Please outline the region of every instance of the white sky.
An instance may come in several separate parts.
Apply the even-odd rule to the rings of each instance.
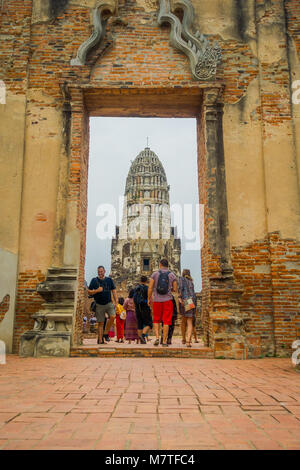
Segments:
[[[86,269],[86,279],[88,283],[92,277],[97,276],[97,265],[105,265],[108,276],[111,265],[110,253],[111,245],[111,239],[101,240],[97,237],[96,228],[102,217],[96,215],[97,207],[102,204],[112,204],[117,210],[118,218],[119,197],[124,195],[126,179],[132,161],[147,144],[147,135],[149,139],[149,146],[158,156],[164,167],[170,189],[170,204],[192,204],[193,224],[191,228],[199,233],[199,229],[195,215],[198,202],[196,127],[196,119],[128,118],[108,118],[99,117],[90,119],[90,152],[88,186],[88,211],[87,234]],[[197,291],[201,290],[201,277],[200,250],[186,250],[186,241],[190,241],[183,236],[181,242],[182,246],[181,267],[190,269]]]

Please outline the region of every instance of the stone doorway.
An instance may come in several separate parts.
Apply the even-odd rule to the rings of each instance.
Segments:
[[[202,303],[202,321],[204,333],[204,345],[213,349],[215,335],[212,330],[212,325],[208,306],[210,302],[209,268],[215,259],[216,283],[232,282],[232,272],[229,251],[226,192],[224,162],[222,123],[222,86],[217,85],[192,88],[143,90],[139,89],[120,89],[116,90],[76,87],[69,86],[64,87],[65,99],[65,120],[70,123],[70,129],[66,128],[66,139],[70,163],[62,162],[61,179],[59,205],[57,209],[57,225],[54,250],[54,266],[63,265],[58,274],[64,286],[59,294],[61,303],[57,303],[57,311],[53,313],[53,301],[56,297],[57,279],[53,280],[53,268],[50,280],[54,286],[49,297],[49,286],[40,286],[39,291],[45,298],[47,303],[44,313],[36,316],[37,335],[48,335],[44,340],[46,349],[41,348],[41,356],[50,350],[52,340],[54,349],[63,353],[68,355],[71,347],[79,347],[82,343],[82,324],[84,304],[84,273],[86,238],[87,190],[89,146],[89,120],[90,116],[141,117],[192,117],[197,119],[197,131],[199,202],[205,206],[204,246],[201,253],[203,290]],[[67,193],[64,181],[68,175],[68,188]],[[232,310],[236,308],[233,301]],[[208,191],[208,180],[210,187]]]
[[[190,90],[155,90],[155,93],[144,93],[139,90],[127,90],[123,92],[113,94],[103,90],[83,90],[78,94],[76,89],[75,96],[78,102],[72,103],[72,108],[79,109],[82,107],[83,114],[81,122],[86,122],[87,116],[140,117],[193,117],[197,119],[198,161],[198,171],[204,163],[200,161],[199,148],[203,134],[201,114],[203,113],[203,100],[204,94],[208,98],[207,90],[200,89],[197,93],[190,93]],[[81,330],[83,309],[81,297],[82,293],[83,278],[79,279],[76,317],[73,321],[73,346],[72,351],[78,351],[78,346],[83,343]],[[79,203],[81,227],[86,226],[86,194],[81,193],[82,198]],[[87,171],[84,165],[81,169],[81,184],[87,185]],[[209,331],[204,319],[204,334],[206,347],[210,344]],[[211,95],[216,102],[220,95],[220,89],[214,88]],[[85,261],[81,252],[79,273],[82,277],[84,270],[82,264]],[[87,162],[88,158],[86,154],[89,150],[83,141],[82,148],[86,150],[83,162]],[[136,350],[127,348],[125,353],[134,355]],[[85,230],[81,235],[82,241],[86,239]],[[120,354],[120,351],[115,351],[115,354]],[[200,173],[199,176],[198,174],[200,187]],[[176,349],[180,348],[178,344]],[[105,348],[110,350],[109,346]]]
[[[97,265],[105,265],[106,274],[111,276],[115,283],[118,297],[127,298],[130,289],[138,284],[142,275],[148,278],[159,265],[159,259],[167,257],[172,271],[179,276],[183,268],[190,268],[198,301],[197,327],[199,336],[202,336],[200,316],[201,289],[200,236],[200,211],[197,205],[199,200],[197,168],[196,119],[168,118],[112,118],[102,117],[90,119],[90,147],[88,185],[87,244],[86,251],[85,278],[88,285],[96,273]],[[89,308],[91,300],[86,293],[85,315],[86,319],[83,338],[85,343],[96,337],[93,325],[92,313]],[[180,336],[180,315],[178,315],[174,336]]]

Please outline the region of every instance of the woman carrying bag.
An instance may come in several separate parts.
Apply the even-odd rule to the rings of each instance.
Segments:
[[[178,287],[179,291],[179,296],[178,296],[180,312],[182,316],[181,328],[182,332],[182,343],[187,345],[187,347],[191,347],[191,342],[193,330],[193,318],[195,318],[196,312],[196,297],[195,293],[193,280],[190,274],[190,270],[184,269],[182,272],[182,277],[179,277],[179,283]]]

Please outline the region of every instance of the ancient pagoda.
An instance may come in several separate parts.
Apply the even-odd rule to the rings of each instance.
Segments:
[[[116,237],[112,239],[111,254],[111,274],[116,284],[118,291],[126,293],[130,287],[135,286],[141,275],[150,276],[154,270],[159,269],[159,260],[164,257],[168,259],[170,268],[176,275],[180,274],[181,241],[176,236],[176,230],[171,225],[169,194],[170,187],[167,182],[166,174],[162,164],[158,157],[150,148],[146,148],[140,152],[131,165],[126,182],[122,224],[116,227]]]

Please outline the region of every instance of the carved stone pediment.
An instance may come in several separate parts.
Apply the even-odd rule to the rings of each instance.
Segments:
[[[101,0],[96,3],[95,8],[93,14],[93,24],[94,28],[92,33],[90,37],[78,48],[77,54],[75,58],[71,60],[71,65],[76,66],[81,66],[86,64],[88,54],[92,48],[99,44],[103,41],[105,35],[106,23],[109,16],[113,15],[117,12],[118,8],[118,0]]]
[[[212,46],[205,36],[198,31],[194,33],[192,31],[195,15],[193,6],[190,0],[176,0],[172,2],[168,0],[160,0],[160,8],[158,16],[158,23],[161,25],[167,23],[171,25],[170,38],[170,42],[173,47],[181,51],[189,58],[191,70],[194,78],[197,80],[209,80],[215,78],[217,66],[221,61],[221,50],[216,40]],[[175,14],[176,10],[183,11],[183,17],[182,22]]]
[[[171,25],[170,38],[171,45],[185,54],[189,59],[193,77],[197,80],[209,80],[215,78],[218,64],[221,62],[221,49],[216,41],[212,44],[205,36],[198,31],[193,34],[193,26],[195,18],[194,8],[190,0],[160,0],[160,5],[158,15],[158,24],[161,25],[167,23]],[[118,14],[118,0],[99,0],[95,5],[93,16],[93,31],[90,37],[79,47],[76,57],[71,60],[71,65],[76,66],[86,65],[87,57],[91,49],[102,42],[105,35],[106,23],[109,16]],[[183,14],[182,22],[175,12],[180,10]]]

